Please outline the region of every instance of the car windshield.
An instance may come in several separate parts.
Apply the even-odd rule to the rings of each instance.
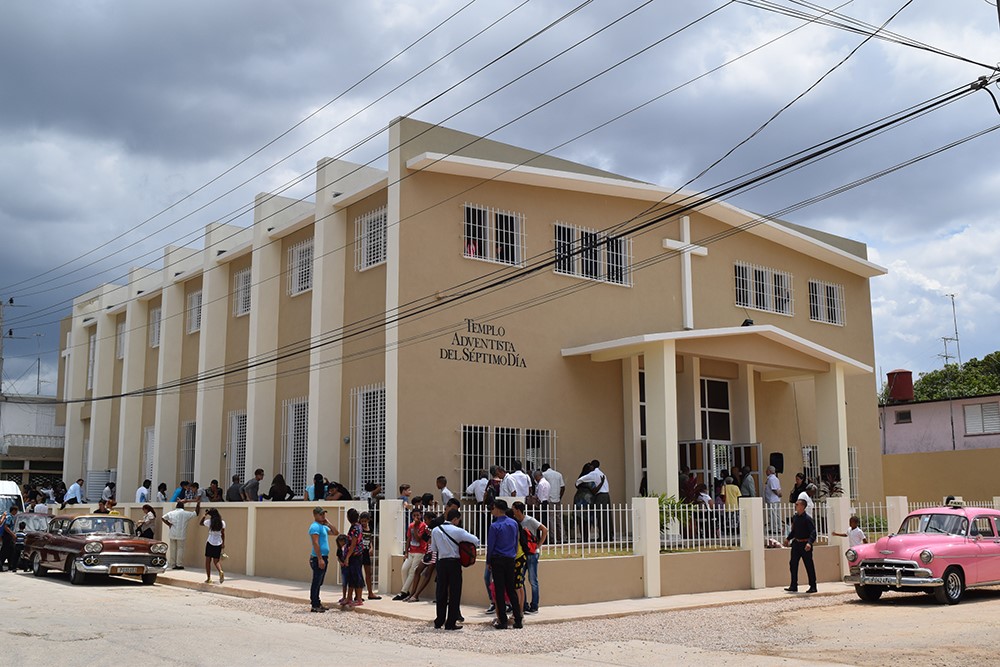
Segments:
[[[25,531],[29,532],[46,532],[50,518],[34,514],[18,514],[18,520],[26,523]]]
[[[899,534],[937,533],[964,536],[968,534],[968,523],[966,517],[953,514],[918,514],[907,517],[900,528]]]
[[[90,534],[95,533],[132,535],[135,533],[134,527],[134,523],[129,519],[118,517],[84,517],[73,520],[69,530],[69,534]]]

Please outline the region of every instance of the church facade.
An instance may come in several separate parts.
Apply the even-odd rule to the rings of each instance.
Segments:
[[[750,465],[759,482],[768,463],[778,463],[787,497],[795,470],[836,475],[852,497],[876,499],[882,491],[869,280],[885,271],[867,260],[864,244],[744,212],[731,206],[403,117],[390,126],[387,172],[334,159],[318,163],[315,202],[259,194],[252,227],[210,224],[202,248],[169,247],[161,271],[134,270],[127,284],[103,286],[77,298],[63,326],[60,417],[66,425],[65,477],[118,480],[119,489],[135,488],[145,477],[172,486],[184,478],[201,482],[280,472],[298,493],[318,471],[358,493],[367,481],[382,483],[389,498],[401,482],[423,492],[442,474],[456,493],[492,463],[555,466],[571,485],[584,462],[599,458],[616,502],[636,495],[643,476],[651,493],[677,494],[682,465],[707,482],[735,465]]]

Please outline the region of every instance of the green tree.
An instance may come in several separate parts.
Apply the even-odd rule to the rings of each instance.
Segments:
[[[955,364],[948,364],[942,369],[920,374],[919,378],[914,384],[914,400],[932,400],[976,396],[1000,393],[1000,350],[985,356],[982,360],[972,358],[960,368]]]

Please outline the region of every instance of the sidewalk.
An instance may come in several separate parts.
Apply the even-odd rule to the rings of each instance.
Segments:
[[[780,587],[762,589],[679,595],[656,598],[628,599],[608,602],[542,607],[538,613],[527,617],[531,624],[557,623],[578,620],[610,618],[649,613],[684,610],[785,599],[796,596],[786,592]],[[159,575],[156,583],[243,598],[265,598],[306,605],[309,598],[309,583],[232,574],[227,574],[224,584],[218,584],[213,572],[213,584],[205,584],[203,571],[187,569],[182,571],[172,571]],[[432,586],[428,588],[428,602],[410,603],[392,601],[388,595],[377,601],[364,600],[364,605],[353,611],[421,622],[433,622],[435,615]],[[820,592],[810,596],[800,592],[799,597],[833,596],[853,593],[853,586],[837,582],[819,584]],[[495,617],[485,614],[483,608],[464,605],[465,623],[488,623]],[[330,606],[340,595],[340,588],[327,585],[323,591],[326,606]]]

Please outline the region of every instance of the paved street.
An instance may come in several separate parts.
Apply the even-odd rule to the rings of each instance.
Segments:
[[[436,632],[426,624],[351,612],[308,613],[306,605],[259,599],[247,600],[159,585],[150,588],[129,580],[98,581],[75,587],[56,574],[39,579],[27,574],[0,574],[0,599],[5,609],[2,640],[5,664],[25,664],[40,659],[46,664],[85,664],[98,661],[106,664],[199,665],[259,664],[296,666],[316,659],[365,665],[499,665],[538,665],[540,653],[546,665],[649,665],[709,662],[714,665],[888,664],[903,661],[908,665],[996,665],[996,648],[988,641],[975,641],[971,628],[987,629],[1000,625],[1000,590],[970,592],[968,600],[955,607],[940,607],[923,596],[888,596],[881,605],[861,605],[850,595],[812,598],[790,597],[767,602],[532,626],[529,616],[525,630],[499,632],[477,624],[457,633]],[[466,608],[466,616],[482,616],[482,610]]]

